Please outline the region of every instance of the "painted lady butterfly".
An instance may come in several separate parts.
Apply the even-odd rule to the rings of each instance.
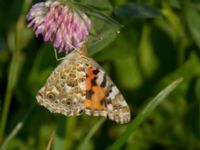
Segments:
[[[37,101],[46,108],[50,111],[54,113],[59,113],[63,114],[67,116],[77,116],[83,113],[94,116],[103,116],[122,124],[130,121],[130,111],[128,106],[122,95],[114,84],[109,77],[94,60],[86,56],[86,47],[75,50],[68,54],[61,63],[51,74],[47,80],[46,84],[40,89],[36,97]]]

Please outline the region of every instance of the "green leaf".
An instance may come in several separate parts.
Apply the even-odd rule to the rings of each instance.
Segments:
[[[188,26],[190,32],[192,37],[199,48],[200,48],[200,14],[191,7],[188,6],[188,8],[186,12],[186,18]]]
[[[97,39],[94,39],[93,37],[89,38],[92,40],[89,40],[89,50],[88,50],[90,55],[93,55],[98,52],[105,48],[107,46],[115,39],[119,32],[119,27],[117,26],[112,26],[106,29],[104,28],[98,31],[97,33],[99,33],[97,37]]]
[[[74,2],[82,11],[88,15],[92,23],[91,22],[92,25],[90,30],[89,43],[89,53],[92,55],[98,52],[103,49],[113,41],[120,31],[119,30],[121,25],[115,20],[111,17],[110,16],[112,12],[112,7],[108,1],[100,1],[98,0],[94,2],[95,1],[87,0],[82,0],[79,2]]]
[[[114,11],[115,15],[119,17],[125,17],[130,19],[131,18],[155,18],[160,17],[163,15],[160,12],[160,11],[153,7],[148,5],[140,4],[130,3],[128,3],[117,7]]]
[[[95,0],[96,1],[92,0],[81,0],[78,2],[76,3],[80,3],[86,6],[91,6],[97,9],[101,10],[105,10],[109,11],[112,10],[112,6],[110,2],[109,1]]]
[[[139,47],[139,56],[141,68],[142,71],[144,76],[147,78],[149,78],[153,76],[158,67],[158,60],[153,50],[153,48],[151,40],[152,32],[150,27],[146,25],[144,25],[142,32],[141,39]]]
[[[178,79],[174,81],[159,93],[158,94],[153,100],[151,100],[139,115],[133,120],[125,131],[115,142],[110,148],[107,149],[111,150],[117,150],[121,148],[123,146],[130,136],[134,134],[136,130],[139,126],[150,114],[169,94],[181,83],[183,79],[181,78]]]

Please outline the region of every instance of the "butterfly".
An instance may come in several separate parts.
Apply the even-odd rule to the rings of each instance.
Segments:
[[[50,112],[62,114],[66,116],[77,116],[81,114],[86,114],[92,116],[102,116],[109,119],[121,124],[126,123],[130,121],[130,110],[124,98],[116,86],[102,68],[91,58],[86,55],[87,48],[84,46],[81,48],[73,51],[64,57],[62,61],[49,76],[45,84],[39,91],[36,96],[36,98],[39,104],[47,108]]]

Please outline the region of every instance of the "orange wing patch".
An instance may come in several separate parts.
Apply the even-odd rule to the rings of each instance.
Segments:
[[[101,86],[96,83],[97,75],[99,71],[94,67],[89,67],[86,71],[86,99],[84,103],[85,108],[88,108],[94,110],[101,110],[107,108],[103,105],[102,100],[104,100],[105,96],[105,89],[101,87]]]

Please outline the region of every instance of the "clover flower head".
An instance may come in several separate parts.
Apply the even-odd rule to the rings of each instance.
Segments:
[[[68,53],[75,49],[79,48],[81,45],[87,41],[89,32],[91,26],[91,22],[90,20],[85,13],[78,9],[70,7],[70,6],[59,3],[61,2],[55,1],[47,1],[45,2],[41,2],[34,5],[32,7],[29,12],[27,16],[28,23],[28,27],[32,27],[35,32],[36,36],[42,35],[43,38],[45,42],[52,42],[54,47],[59,51],[57,52],[63,52]]]

